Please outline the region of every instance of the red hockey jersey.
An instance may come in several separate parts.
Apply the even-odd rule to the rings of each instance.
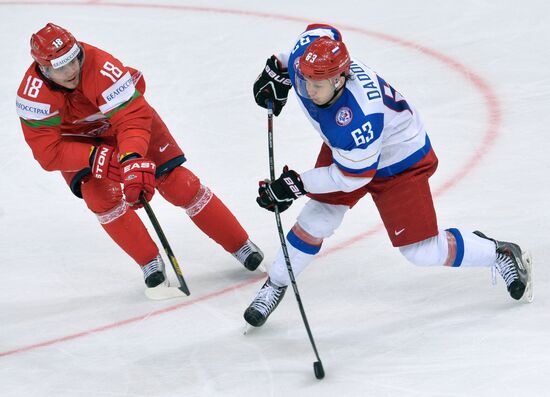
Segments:
[[[39,71],[36,62],[29,67],[18,89],[16,103],[17,113],[20,118],[25,139],[32,151],[35,158],[45,170],[78,171],[89,166],[89,157],[92,144],[97,146],[103,141],[116,147],[119,153],[136,152],[143,156],[146,154],[151,132],[152,110],[144,98],[145,84],[140,72],[125,66],[117,59],[108,53],[88,44],[80,42],[83,53],[80,81],[76,89],[66,90],[57,88],[46,80]],[[78,137],[85,137],[93,139],[82,139]]]

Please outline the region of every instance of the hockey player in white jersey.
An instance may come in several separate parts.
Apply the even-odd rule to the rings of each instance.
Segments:
[[[410,262],[418,266],[491,267],[501,274],[513,299],[532,301],[531,258],[517,244],[494,240],[479,232],[469,232],[455,228],[439,229],[428,180],[437,168],[438,161],[417,109],[380,76],[357,59],[351,58],[338,30],[328,25],[315,24],[307,26],[290,52],[271,56],[254,84],[253,90],[257,104],[265,108],[268,100],[272,101],[274,114],[278,116],[286,102],[289,89],[293,87],[303,111],[319,134],[323,142],[315,167],[300,174],[285,167],[281,176],[271,183],[261,181],[257,201],[262,208],[273,211],[275,205],[283,212],[297,199],[307,195],[309,199],[286,237],[290,261],[296,278],[320,251],[324,239],[332,235],[341,223],[345,214],[366,194],[370,193],[382,219],[390,240]],[[262,326],[281,300],[290,282],[283,254],[280,249],[266,281],[244,314],[245,319],[251,326]]]

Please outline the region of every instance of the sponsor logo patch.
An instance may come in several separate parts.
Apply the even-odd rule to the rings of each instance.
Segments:
[[[60,57],[51,60],[52,67],[55,69],[61,68],[69,63],[79,54],[80,50],[80,49],[77,43],[75,43],[71,49],[70,51]]]
[[[128,71],[123,77],[102,93],[102,96],[106,103],[100,106],[100,111],[104,114],[108,113],[111,110],[132,98],[132,97],[135,92],[135,88],[132,77]]]
[[[16,107],[18,116],[26,120],[42,120],[52,116],[58,112],[50,113],[51,106],[50,104],[42,103],[31,101],[21,97],[17,96],[16,101]]]

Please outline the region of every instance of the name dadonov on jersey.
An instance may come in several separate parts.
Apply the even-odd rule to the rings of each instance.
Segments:
[[[369,100],[381,98],[381,93],[378,87],[377,87],[372,79],[361,66],[354,62],[352,62],[350,66],[350,70],[354,73],[356,79],[364,84],[362,86],[367,92],[367,96]]]

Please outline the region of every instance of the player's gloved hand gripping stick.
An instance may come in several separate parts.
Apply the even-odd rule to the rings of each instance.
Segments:
[[[294,200],[306,194],[299,174],[285,166],[281,175],[278,179],[269,181],[270,180],[261,181],[258,191],[258,196],[256,200],[259,206],[272,212],[273,212],[276,205],[280,213],[283,212],[290,207]]]
[[[255,100],[258,105],[264,108],[267,108],[267,102],[272,101],[273,115],[278,116],[287,101],[289,89],[293,86],[289,77],[288,70],[283,68],[275,55],[272,55],[266,62],[264,69],[257,78],[253,86],[253,91]]]

